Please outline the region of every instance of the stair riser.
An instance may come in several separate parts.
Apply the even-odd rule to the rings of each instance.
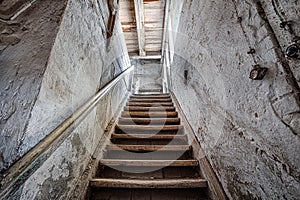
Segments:
[[[192,151],[180,151],[176,152],[172,151],[158,152],[136,152],[118,151],[108,151],[105,156],[105,159],[113,159],[132,160],[185,160],[192,159],[191,152]]]
[[[146,180],[150,178],[161,179],[165,178],[170,179],[191,178],[200,178],[200,174],[199,173],[198,168],[192,167],[166,167],[161,169],[157,169],[157,167],[123,167],[122,166],[121,171],[108,167],[104,166],[100,168],[102,169],[97,171],[97,177],[102,178],[119,178],[117,177],[124,178]]]
[[[171,200],[169,199],[176,200],[209,200],[206,193],[206,188],[187,188],[181,189],[183,188],[170,189],[166,188],[162,189],[137,189],[103,188],[93,188],[90,199],[97,200],[134,200]]]

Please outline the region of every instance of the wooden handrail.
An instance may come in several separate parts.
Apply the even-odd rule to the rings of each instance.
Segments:
[[[25,154],[23,157],[16,162],[4,173],[3,177],[0,181],[0,200],[4,199],[16,189],[20,187],[45,161],[49,158],[51,154],[72,132],[65,131],[74,124],[74,122],[81,118],[81,117],[85,117],[88,112],[97,105],[102,98],[121,80],[128,74],[133,71],[134,67],[135,66],[131,66],[124,71],[118,76],[111,81],[99,90],[96,94],[69,117],[55,129],[39,143]]]

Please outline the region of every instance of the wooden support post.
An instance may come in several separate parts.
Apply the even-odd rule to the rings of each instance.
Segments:
[[[136,17],[137,32],[138,36],[139,54],[141,56],[146,56],[145,46],[145,27],[144,10],[144,5],[143,0],[134,0],[135,13]]]

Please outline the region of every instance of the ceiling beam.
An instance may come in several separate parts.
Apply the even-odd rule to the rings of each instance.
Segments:
[[[136,17],[137,32],[138,36],[139,51],[139,55],[142,56],[146,56],[145,45],[146,47],[145,36],[145,23],[144,8],[144,4],[143,0],[134,0],[135,13]]]

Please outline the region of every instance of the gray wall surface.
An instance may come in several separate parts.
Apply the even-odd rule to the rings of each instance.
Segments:
[[[0,20],[0,27],[1,31],[0,38],[0,128],[0,171],[7,168],[22,155],[19,154],[24,138],[26,134],[32,110],[34,106],[41,87],[42,80],[47,67],[51,49],[54,43],[58,29],[65,6],[65,1],[55,0],[47,0],[39,2],[12,22],[6,23]]]
[[[133,82],[133,90],[135,93],[139,93],[140,89],[141,91],[148,90],[162,90],[162,78],[161,80],[162,74],[162,65],[160,64],[160,60],[132,60],[132,64],[135,65],[134,77]]]
[[[130,62],[122,33],[120,21],[117,19],[113,35],[108,41],[106,33],[109,15],[109,9],[106,1],[88,0],[80,1],[68,0],[58,32],[52,35],[53,41],[49,46],[49,52],[39,59],[43,64],[43,73],[33,69],[32,81],[26,77],[30,71],[20,75],[28,90],[20,88],[15,91],[8,87],[8,93],[12,93],[19,98],[29,101],[31,96],[30,107],[27,111],[17,110],[11,112],[20,118],[12,118],[11,125],[0,130],[7,130],[14,131],[19,120],[23,129],[13,132],[18,135],[11,138],[1,134],[1,138],[5,138],[6,145],[1,144],[1,148],[7,148],[0,152],[5,152],[4,162],[11,163],[11,159],[23,155],[37,144],[90,98],[102,87],[130,66]],[[80,124],[75,124],[75,128],[67,139],[62,143],[39,169],[31,175],[26,182],[10,199],[68,199],[78,182],[98,144],[109,122],[113,119],[128,92],[128,79],[124,79],[117,84]],[[40,1],[35,7],[38,10],[56,1]],[[22,47],[16,46],[8,46],[1,56],[12,47],[17,51]],[[41,18],[41,23],[48,24],[49,18]],[[11,52],[7,52],[7,59],[16,55]],[[28,58],[34,64],[37,58],[33,56]],[[38,35],[43,34],[39,29],[35,29]],[[27,94],[33,90],[37,91],[33,94]],[[2,100],[10,102],[8,97]],[[25,55],[20,58],[20,62],[24,59]],[[28,118],[22,119],[22,115]]]
[[[187,0],[184,4],[180,20],[179,28],[175,45],[175,54],[174,61],[171,66],[172,88],[196,134],[211,164],[230,199],[297,199],[300,195],[300,138],[300,113],[297,82],[299,74],[299,61],[286,61],[282,55],[290,41],[289,31],[280,30],[278,16],[274,16],[274,9],[280,8],[280,13],[286,13],[286,20],[294,20],[294,32],[299,35],[299,1],[275,1],[277,8],[269,1],[210,1],[197,1]],[[267,75],[262,81],[254,81],[249,79],[249,74],[254,64],[269,68]],[[247,53],[252,47],[257,52],[252,55]],[[289,73],[292,69],[293,74]],[[276,33],[274,38],[274,29]]]

